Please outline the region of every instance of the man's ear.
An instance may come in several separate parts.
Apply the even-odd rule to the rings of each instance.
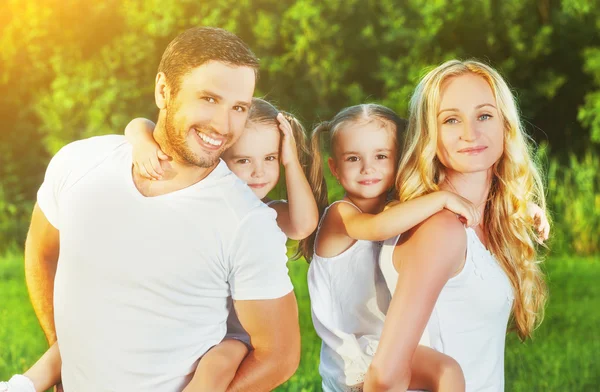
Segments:
[[[155,88],[155,100],[157,107],[161,110],[166,108],[169,100],[170,90],[166,80],[165,74],[163,72],[159,72],[156,77]]]

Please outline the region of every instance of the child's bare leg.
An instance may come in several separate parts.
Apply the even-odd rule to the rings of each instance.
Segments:
[[[436,351],[428,347],[419,345],[415,351],[413,358],[412,365],[411,381],[409,387],[411,389],[422,389],[434,392],[465,392],[465,382],[463,373],[461,367],[452,357]]]
[[[24,376],[28,377],[34,384],[36,391],[44,391],[60,382],[60,375],[62,362],[61,359],[58,344],[54,343],[50,348],[28,371],[24,373]]]
[[[57,342],[53,344],[31,368],[22,375],[15,375],[7,382],[0,382],[0,390],[6,390],[7,387],[9,391],[31,391],[33,390],[39,392],[44,391],[60,382],[61,363],[62,364]]]
[[[239,366],[249,351],[247,346],[241,341],[234,339],[226,339],[208,351],[200,360],[193,378],[183,392],[199,392],[203,391],[218,392],[225,392],[233,379]]]

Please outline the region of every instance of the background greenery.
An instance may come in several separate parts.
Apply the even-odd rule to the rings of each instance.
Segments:
[[[511,335],[507,355],[507,390],[595,390],[600,382],[600,366],[597,359],[600,294],[596,288],[600,272],[600,79],[600,4],[595,0],[183,0],[1,0],[0,5],[0,240],[0,297],[0,379],[25,368],[45,347],[27,298],[23,280],[21,248],[37,190],[51,155],[69,141],[100,134],[121,133],[129,120],[136,116],[156,117],[152,86],[159,59],[169,40],[187,28],[203,24],[227,28],[241,36],[261,59],[261,75],[256,93],[299,115],[308,128],[319,120],[328,119],[345,106],[365,102],[380,102],[406,116],[408,99],[419,77],[434,65],[451,58],[479,58],[500,69],[517,94],[526,128],[538,145],[546,175],[549,203],[554,223],[547,265],[552,293],[547,318],[534,341],[521,346]],[[303,358],[301,369],[283,390],[314,390],[318,382],[318,341],[311,326],[305,283],[305,265],[298,261],[291,266],[302,310]]]
[[[506,363],[506,391],[530,392],[535,391],[597,391],[600,384],[600,373],[597,360],[600,349],[600,337],[597,332],[600,321],[599,305],[600,291],[600,264],[598,258],[562,257],[552,257],[547,261],[548,279],[550,284],[551,298],[544,323],[536,332],[534,339],[522,344],[513,333],[507,338]],[[13,251],[0,260],[0,296],[2,303],[0,310],[0,381],[17,372],[24,372],[47,348],[43,334],[29,303],[24,281],[21,252]],[[300,367],[294,376],[276,391],[293,391],[298,392],[321,391],[318,370],[320,342],[312,326],[306,277],[307,265],[302,259],[289,264],[300,311],[300,323],[302,335],[302,354]]]

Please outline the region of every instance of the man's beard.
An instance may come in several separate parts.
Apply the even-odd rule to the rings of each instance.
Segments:
[[[218,163],[222,151],[213,155],[209,155],[204,157],[198,155],[188,146],[187,137],[187,132],[183,133],[179,132],[175,124],[172,111],[167,108],[166,110],[165,123],[165,130],[168,147],[172,150],[170,154],[177,156],[182,161],[189,164],[203,168],[209,168]]]

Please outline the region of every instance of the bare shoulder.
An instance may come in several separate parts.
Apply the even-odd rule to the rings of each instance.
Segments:
[[[413,229],[416,236],[421,236],[429,238],[438,244],[450,243],[454,243],[463,239],[466,244],[466,234],[463,223],[459,220],[455,214],[447,210],[442,210],[424,221]]]
[[[349,237],[343,220],[346,219],[352,214],[359,214],[360,212],[354,207],[348,203],[335,203],[329,207],[324,216],[315,243],[316,253],[322,257],[333,257],[339,255],[350,247],[357,241]]]
[[[345,230],[344,220],[361,213],[357,208],[350,204],[345,202],[337,202],[329,207],[324,217],[322,226],[324,228],[329,227],[325,230],[331,230],[335,232],[342,233],[347,235],[346,228]]]
[[[454,213],[444,210],[433,215],[401,237],[394,252],[394,264],[399,266],[400,260],[419,260],[420,263],[444,263],[454,271],[463,265],[466,252],[467,243],[466,232],[463,225],[459,220]]]

